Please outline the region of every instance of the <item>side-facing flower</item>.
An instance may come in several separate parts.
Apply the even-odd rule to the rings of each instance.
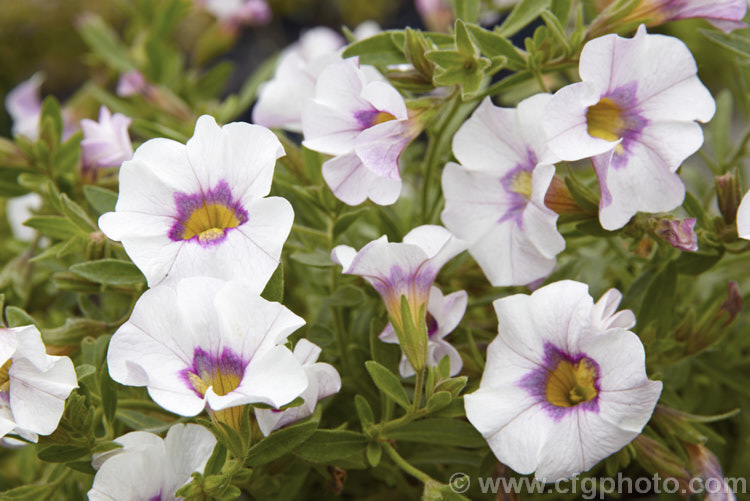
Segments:
[[[39,122],[41,114],[42,106],[40,95],[41,86],[44,79],[40,73],[36,73],[27,80],[19,84],[7,94],[5,101],[6,108],[13,121],[12,131],[13,135],[22,135],[32,140],[37,140],[39,133]]]
[[[443,265],[466,248],[466,244],[452,235],[443,227],[432,225],[424,225],[412,229],[403,239],[403,243],[390,243],[385,235],[367,244],[357,252],[354,248],[344,245],[337,246],[332,252],[332,259],[343,267],[343,274],[357,275],[366,279],[382,297],[391,323],[402,349],[413,369],[420,370],[426,366],[428,336],[427,331],[426,316],[431,286]]]
[[[685,443],[685,445],[693,472],[703,480],[701,484],[702,490],[705,494],[704,501],[736,501],[737,497],[729,484],[723,474],[721,466],[716,456],[706,447],[702,444]],[[690,488],[695,488],[695,485],[689,485]]]
[[[129,97],[141,94],[147,91],[150,86],[145,77],[139,70],[130,70],[120,75],[116,89],[116,94],[121,97]]]
[[[168,278],[172,280],[190,276],[213,276],[226,279],[241,277],[261,291],[277,266],[282,247],[290,231],[294,215],[289,201],[279,197],[268,197],[276,160],[284,154],[281,144],[272,132],[260,126],[238,122],[219,127],[212,117],[205,115],[198,119],[194,136],[184,145],[176,141],[160,138],[145,142],[136,151],[132,160],[124,162],[120,170],[120,190],[116,210],[100,217],[99,226],[108,237],[122,242],[126,252],[147,278],[150,287]]]
[[[449,163],[443,171],[442,184],[446,203],[441,219],[447,228],[457,236],[470,242],[469,251],[480,266],[491,283],[496,286],[524,285],[549,275],[556,265],[555,256],[565,248],[565,241],[556,228],[557,214],[545,206],[544,199],[555,172],[553,162],[557,160],[548,150],[542,125],[542,117],[545,107],[552,97],[548,94],[538,94],[521,102],[516,109],[495,107],[488,97],[457,132],[453,140],[453,152],[461,164]]]
[[[444,296],[438,287],[431,286],[426,315],[427,349],[426,366],[436,366],[444,356],[448,355],[450,362],[450,375],[454,376],[460,372],[463,362],[459,353],[453,346],[443,339],[458,326],[465,312],[468,301],[468,294],[462,290]],[[381,341],[388,343],[399,343],[398,337],[391,323],[389,322],[379,337]],[[409,377],[416,374],[405,355],[403,355],[399,365],[399,371],[402,377]]]
[[[661,392],[662,383],[647,379],[644,349],[638,337],[618,324],[610,313],[614,297],[609,297],[595,308],[586,284],[570,281],[560,281],[541,288],[530,295],[516,295],[496,300],[494,304],[499,321],[499,334],[488,347],[487,361],[479,390],[465,397],[466,417],[482,434],[499,460],[521,474],[535,472],[538,480],[548,482],[569,478],[594,466],[597,462],[619,450],[635,438],[649,420]]]
[[[558,91],[547,106],[544,121],[550,149],[563,160],[575,160],[591,157],[599,180],[601,194],[599,215],[602,226],[608,230],[621,229],[636,212],[660,212],[672,210],[681,204],[686,190],[676,171],[684,160],[703,144],[702,128],[694,121],[707,122],[715,112],[715,103],[709,92],[698,79],[696,63],[686,45],[676,38],[648,33],[642,25],[631,40],[613,34],[594,39],[586,44],[581,54],[579,70],[582,82],[566,86]]]
[[[173,501],[177,490],[191,481],[191,474],[197,471],[202,474],[216,444],[216,439],[210,431],[200,425],[192,424],[176,424],[170,428],[164,440],[152,433],[137,431],[118,437],[114,441],[122,445],[122,449],[116,449],[103,455],[95,455],[93,464],[98,470],[95,476],[92,488],[88,493],[88,499],[92,501],[107,501],[123,499]]]
[[[396,89],[380,79],[374,80],[360,68],[357,57],[330,64],[322,71],[316,82],[315,97],[304,104],[302,111],[303,144],[309,149],[336,156],[323,164],[323,177],[335,196],[349,205],[357,205],[369,198],[379,205],[389,205],[397,200],[401,190],[401,178],[399,170],[399,157],[410,141],[420,133],[422,126],[419,119],[409,117],[404,99]]]
[[[35,443],[39,435],[49,435],[56,429],[64,410],[65,400],[73,389],[77,387],[77,379],[73,364],[69,357],[47,355],[40,333],[34,325],[0,330],[0,438],[11,432]]]
[[[221,22],[231,27],[235,28],[243,25],[252,26],[257,26],[266,24],[271,20],[272,14],[270,7],[265,0],[198,0],[208,12],[214,16]]]
[[[81,120],[81,127],[83,134],[81,145],[82,162],[84,169],[112,167],[118,167],[124,162],[133,158],[133,149],[128,130],[132,120],[128,117],[119,113],[112,114],[106,106],[101,105],[98,121],[87,119]]]
[[[345,40],[336,32],[326,27],[316,27],[302,33],[298,41],[286,48],[280,57],[273,78],[262,86],[259,92],[258,100],[252,112],[252,122],[268,127],[278,127],[295,132],[302,132],[301,116],[302,104],[315,95],[315,83],[321,71],[329,64],[339,59],[338,51],[345,44]]]
[[[746,27],[742,20],[746,15],[748,0],[640,0],[631,6],[629,11],[623,16],[616,12],[612,12],[617,18],[617,24],[622,25],[635,22],[644,22],[648,27],[657,26],[671,21],[684,19],[701,18],[705,19],[718,28],[726,32]],[[597,24],[602,24],[606,26],[609,22],[608,16],[604,15]],[[608,0],[600,3],[604,5],[611,4],[613,0]]]
[[[218,411],[247,404],[261,403],[280,408],[305,391],[307,383],[305,372],[290,350],[284,346],[287,336],[304,324],[304,320],[280,304],[266,301],[244,282],[230,282],[204,277],[182,279],[174,287],[162,285],[145,292],[138,301],[129,320],[118,329],[111,339],[107,356],[110,374],[115,381],[128,386],[146,386],[151,397],[157,404],[170,411],[183,416],[194,416],[207,407],[215,416]],[[238,419],[238,415],[231,414],[228,419]]]
[[[304,392],[300,395],[304,401],[302,405],[284,410],[266,409],[255,409],[255,414],[258,426],[265,437],[273,431],[312,415],[319,401],[338,392],[341,388],[341,379],[337,370],[332,365],[317,361],[322,349],[306,339],[300,339],[294,347],[294,357],[303,368],[307,376],[308,385]]]
[[[738,208],[736,217],[738,233],[739,237],[745,239],[750,240],[750,190],[744,196]]]

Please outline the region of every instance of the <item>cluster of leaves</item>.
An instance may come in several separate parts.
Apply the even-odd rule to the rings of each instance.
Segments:
[[[573,80],[580,50],[590,35],[591,6],[572,0],[523,0],[492,30],[478,25],[479,1],[456,0],[457,21],[450,35],[410,29],[388,31],[350,45],[343,54],[375,66],[410,99],[440,87],[448,89],[424,137],[410,146],[402,157],[404,182],[411,187],[394,207],[347,207],[333,197],[321,177],[322,156],[299,146],[280,131],[287,154],[278,164],[272,191],[291,200],[297,216],[280,265],[263,294],[268,299],[282,302],[308,322],[299,334],[323,347],[323,358],[337,367],[344,379],[341,394],[323,403],[312,417],[262,438],[249,419],[240,431],[199,418],[220,440],[205,470],[179,492],[189,499],[235,499],[242,491],[262,499],[293,499],[305,492],[345,493],[356,499],[404,498],[457,499],[445,483],[458,470],[475,477],[514,474],[498,465],[483,439],[464,418],[462,393],[477,389],[484,365],[484,348],[496,335],[497,322],[490,305],[493,300],[526,288],[492,288],[466,253],[447,265],[438,281],[445,290],[467,289],[471,298],[464,322],[450,338],[465,359],[462,376],[450,378],[446,359],[428,371],[422,397],[412,381],[398,377],[399,348],[377,339],[387,320],[379,296],[357,278],[342,276],[329,251],[340,242],[358,246],[382,234],[397,242],[415,225],[438,222],[442,202],[438,171],[451,157],[452,134],[486,95],[507,104]],[[143,389],[120,386],[110,379],[105,362],[109,337],[128,317],[146,282],[118,243],[107,240],[95,224],[98,216],[113,209],[117,198],[117,173],[102,171],[92,180],[80,171],[80,132],[62,142],[63,116],[57,100],[45,99],[38,141],[0,139],[0,197],[9,198],[33,191],[43,196],[44,206],[25,224],[39,232],[32,243],[16,242],[3,222],[0,249],[3,324],[10,326],[37,324],[50,351],[73,357],[80,386],[70,397],[58,430],[35,446],[0,452],[4,468],[0,478],[1,499],[82,498],[92,481],[91,455],[117,447],[113,439],[133,429],[161,433],[180,419],[155,406]],[[557,170],[580,210],[558,221],[568,246],[550,280],[570,278],[589,283],[595,296],[614,286],[625,292],[624,306],[635,310],[651,376],[665,380],[663,405],[698,414],[720,413],[750,404],[748,319],[737,316],[738,291],[750,291],[745,244],[738,242],[732,219],[713,205],[723,175],[734,180],[736,196],[749,135],[733,141],[734,100],[747,100],[746,84],[719,93],[717,114],[707,132],[709,146],[701,155],[706,166],[693,162],[682,168],[689,190],[683,209],[698,220],[700,251],[684,254],[655,237],[652,216],[638,215],[624,229],[608,233],[597,223],[598,192],[591,168],[559,165]],[[73,98],[93,110],[99,102],[132,118],[133,138],[167,137],[183,141],[190,135],[196,116],[207,112],[223,123],[239,118],[251,107],[259,84],[273,72],[273,60],[260,67],[236,94],[220,97],[232,68],[229,62],[205,65],[227,43],[219,32],[206,30],[190,59],[178,49],[173,37],[187,8],[186,0],[141,1],[133,3],[128,29],[120,35],[98,16],[84,16],[77,29],[92,51],[88,60],[96,77]],[[588,474],[682,471],[688,463],[681,444],[710,442],[729,474],[742,474],[750,463],[750,420],[744,415],[707,426],[707,419],[662,408],[643,435],[659,447],[632,444]],[[719,43],[727,75],[747,75],[750,42],[746,36],[706,32],[688,43]],[[148,95],[120,99],[110,91],[118,75],[135,68],[153,85]],[[519,48],[512,40],[523,30],[532,32]],[[719,193],[719,209],[730,202]],[[409,70],[393,66],[409,62]]]

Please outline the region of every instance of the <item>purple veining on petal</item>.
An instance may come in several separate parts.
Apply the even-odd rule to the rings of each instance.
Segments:
[[[574,355],[566,353],[548,341],[544,343],[544,358],[541,365],[536,369],[524,376],[518,383],[520,387],[525,389],[540,403],[551,418],[555,421],[559,421],[567,414],[577,408],[597,413],[599,412],[599,396],[600,390],[599,377],[601,371],[597,362],[582,352]],[[594,387],[597,392],[596,396],[590,400],[568,407],[557,406],[547,400],[547,386],[550,375],[560,362],[565,361],[575,366],[585,359],[589,361],[596,370],[597,377],[594,382]]]
[[[245,369],[249,363],[229,348],[225,347],[220,355],[215,355],[206,351],[200,347],[196,347],[194,350],[192,366],[182,370],[179,374],[188,387],[193,391],[202,399],[204,395],[194,386],[192,379],[197,378],[204,382],[208,387],[217,375],[236,377],[239,381],[244,374]]]
[[[228,183],[222,179],[215,187],[205,192],[191,194],[180,192],[174,193],[174,200],[177,211],[175,221],[168,234],[169,238],[173,241],[186,241],[183,237],[186,231],[186,224],[195,210],[203,209],[206,205],[219,204],[233,211],[235,217],[239,222],[238,227],[248,221],[248,213],[242,206],[239,200],[235,200]],[[207,240],[201,240],[197,234],[186,240],[196,242],[205,247],[216,245],[224,241],[228,232],[235,228],[216,228],[223,230],[223,234],[218,238]]]
[[[637,143],[645,126],[648,124],[648,120],[640,114],[639,105],[637,98],[637,90],[638,86],[636,81],[633,81],[609,91],[602,95],[602,99],[606,98],[615,103],[620,110],[621,117],[625,125],[621,143],[616,147],[612,157],[610,165],[617,169],[625,166],[632,151],[633,144]]]

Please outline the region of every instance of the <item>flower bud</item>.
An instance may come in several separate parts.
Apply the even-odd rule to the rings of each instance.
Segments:
[[[448,32],[453,25],[455,16],[451,3],[445,0],[415,0],[415,5],[425,25],[429,30],[441,32]]]
[[[696,221],[694,217],[682,220],[659,219],[655,224],[654,233],[673,247],[680,250],[690,252],[694,252],[698,250],[698,239],[694,229]]]
[[[98,122],[88,119],[80,120],[84,138],[81,142],[83,169],[93,169],[105,167],[119,167],[123,162],[132,158],[133,150],[128,131],[131,119],[119,113],[113,114],[104,105],[100,109]]]
[[[724,220],[727,224],[731,224],[736,220],[737,212],[742,196],[739,179],[735,172],[730,172],[716,177],[715,178],[718,206]]]
[[[559,215],[566,214],[578,214],[584,212],[572,196],[564,180],[560,177],[555,175],[552,180],[545,195],[544,202],[547,207]]]

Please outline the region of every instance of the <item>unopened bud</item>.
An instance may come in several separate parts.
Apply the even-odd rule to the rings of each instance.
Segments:
[[[718,206],[724,220],[727,224],[731,224],[736,220],[737,212],[742,196],[738,177],[733,171],[725,174],[715,177],[715,181],[717,193]]]
[[[694,229],[696,221],[694,217],[682,220],[660,219],[655,224],[654,233],[673,247],[688,252],[693,252],[698,250],[698,240]]]
[[[545,195],[544,204],[550,209],[559,215],[566,214],[579,214],[583,211],[572,196],[563,179],[555,174],[552,179]]]

